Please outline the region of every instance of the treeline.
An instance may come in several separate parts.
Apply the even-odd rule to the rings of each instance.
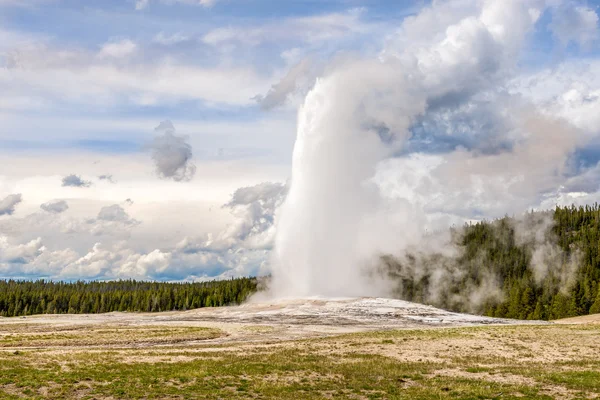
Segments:
[[[383,270],[396,285],[396,297],[451,310],[499,317],[523,319],[556,319],[600,312],[600,205],[580,207],[557,207],[552,211],[532,212],[518,218],[506,217],[492,221],[484,221],[453,229],[441,239],[435,236],[426,238],[435,244],[436,251],[413,249],[401,257],[383,256]],[[256,278],[240,278],[230,280],[199,283],[177,283],[143,282],[133,280],[106,282],[65,282],[0,280],[0,316],[17,316],[48,313],[102,313],[116,311],[141,312],[155,312],[239,304],[257,290],[258,282]]]
[[[449,250],[426,254],[415,251],[401,259],[388,257],[384,259],[390,275],[398,281],[397,295],[402,298],[456,311],[482,314],[496,317],[549,320],[600,312],[600,206],[596,205],[581,207],[557,207],[552,211],[529,213],[519,218],[505,217],[497,220],[468,224],[459,229],[452,229],[450,235],[450,246],[456,253],[448,255]]]
[[[11,317],[37,314],[94,313],[103,313],[115,311],[126,312],[154,312],[190,309],[204,307],[214,307],[241,303],[257,289],[257,280],[253,278],[240,278],[236,279],[198,283],[173,283],[126,280],[106,282],[57,282],[41,280],[33,281],[0,280],[0,316]]]

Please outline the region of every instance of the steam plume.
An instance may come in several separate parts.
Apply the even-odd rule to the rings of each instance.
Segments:
[[[524,39],[532,29],[544,5],[540,1],[487,0],[457,12],[457,2],[435,2],[418,15],[405,21],[398,34],[375,60],[338,60],[310,91],[299,113],[290,189],[279,216],[273,260],[273,292],[278,296],[330,295],[334,296],[379,295],[390,293],[388,284],[374,273],[376,262],[382,254],[398,254],[421,242],[432,215],[410,195],[390,201],[372,181],[381,163],[404,149],[414,124],[428,118],[449,121],[465,112],[465,105],[475,107],[508,81]],[[416,190],[423,192],[423,198],[452,199],[455,190],[474,190],[474,182],[482,182],[487,196],[496,196],[509,184],[515,185],[514,196],[525,205],[558,183],[552,176],[564,176],[566,161],[579,142],[563,134],[568,131],[536,112],[517,112],[517,99],[511,99],[504,110],[485,110],[488,120],[503,120],[501,136],[493,136],[491,143],[506,141],[512,145],[494,146],[484,154],[464,149],[452,153],[440,162],[432,175],[443,181],[441,197],[431,185],[419,184]],[[514,170],[523,159],[526,169],[523,181],[502,172],[507,161]],[[554,153],[555,164],[536,168],[541,148]],[[540,146],[540,136],[544,128],[557,147]],[[533,180],[541,182],[539,186],[531,185]],[[446,24],[441,30],[436,24]]]

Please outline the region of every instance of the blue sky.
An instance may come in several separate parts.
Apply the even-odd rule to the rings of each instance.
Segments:
[[[486,6],[500,19],[504,8],[492,7],[495,0],[386,1],[380,0],[96,0],[0,0],[0,212],[0,272],[0,276],[48,277],[62,279],[133,277],[152,279],[200,279],[266,272],[275,228],[273,216],[285,197],[285,184],[289,183],[298,109],[317,80],[329,76],[355,60],[396,60],[402,73],[424,82],[438,78],[446,83],[443,88],[424,83],[426,108],[412,119],[406,142],[400,143],[374,177],[389,200],[401,196],[432,215],[444,215],[444,223],[501,215],[524,208],[596,200],[599,120],[595,106],[600,104],[600,51],[598,31],[599,0],[525,0],[515,3],[525,11],[528,27],[490,24]],[[485,169],[500,157],[521,152],[531,136],[519,131],[514,120],[514,106],[563,119],[580,133],[577,140],[556,155],[562,164],[532,172],[531,179],[545,183],[534,190],[515,189],[502,205],[483,196],[470,202],[460,197],[479,181],[456,161],[462,154]],[[53,216],[40,210],[41,203],[64,199],[70,208]],[[254,201],[230,204],[231,196],[243,187],[256,187]],[[481,40],[462,28],[476,20],[489,30]],[[458,58],[455,64],[429,63],[433,53]],[[74,174],[90,185],[63,186],[63,178]],[[106,219],[100,210],[117,205],[123,212]],[[477,46],[491,37],[498,42],[494,51]],[[493,175],[499,186],[522,178]],[[435,168],[441,164],[458,175],[448,178]],[[114,177],[112,182],[98,178],[107,174]]]

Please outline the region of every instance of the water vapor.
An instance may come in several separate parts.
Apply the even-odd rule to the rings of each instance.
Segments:
[[[450,214],[463,221],[484,203],[487,215],[506,212],[501,201],[507,199],[522,210],[565,181],[569,173],[569,158],[585,139],[578,130],[542,113],[506,89],[516,66],[522,46],[546,6],[543,1],[487,0],[479,2],[435,2],[415,16],[408,18],[373,59],[345,57],[336,59],[317,81],[300,108],[289,192],[278,216],[274,253],[271,261],[273,272],[271,291],[276,296],[341,296],[388,295],[394,291],[394,283],[380,269],[381,255],[405,256],[409,249],[438,258],[440,262],[432,272],[416,259],[404,263],[414,276],[429,276],[436,287],[463,280],[464,271],[452,264],[455,257],[438,256],[455,250],[455,242],[438,239],[427,233],[440,227]],[[397,159],[395,174],[401,171],[411,157],[402,155],[414,142],[408,142],[419,129],[426,134],[443,123],[453,131],[468,130],[472,146],[454,146],[447,154],[436,157],[422,176],[412,176],[406,190],[389,193],[390,182],[378,180],[389,160]],[[482,271],[464,303],[479,304],[502,292],[492,276]],[[479,123],[464,128],[463,120],[471,117]],[[442,293],[434,288],[429,299]],[[490,101],[497,101],[497,107],[489,107]]]

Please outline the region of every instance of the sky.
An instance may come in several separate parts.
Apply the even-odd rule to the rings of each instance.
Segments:
[[[406,79],[415,81],[427,98],[411,97],[424,104],[409,117],[406,139],[379,163],[370,181],[385,199],[407,202],[425,213],[422,223],[433,229],[563,204],[594,203],[600,196],[600,1],[568,0],[363,0],[95,0],[0,0],[0,278],[75,280],[80,279],[133,279],[195,281],[269,273],[278,215],[289,188],[298,111],[315,83],[358,60],[393,61]],[[377,126],[384,142],[396,136],[393,125]],[[391,97],[381,109],[403,112]],[[357,74],[347,79],[368,81],[368,77]]]

